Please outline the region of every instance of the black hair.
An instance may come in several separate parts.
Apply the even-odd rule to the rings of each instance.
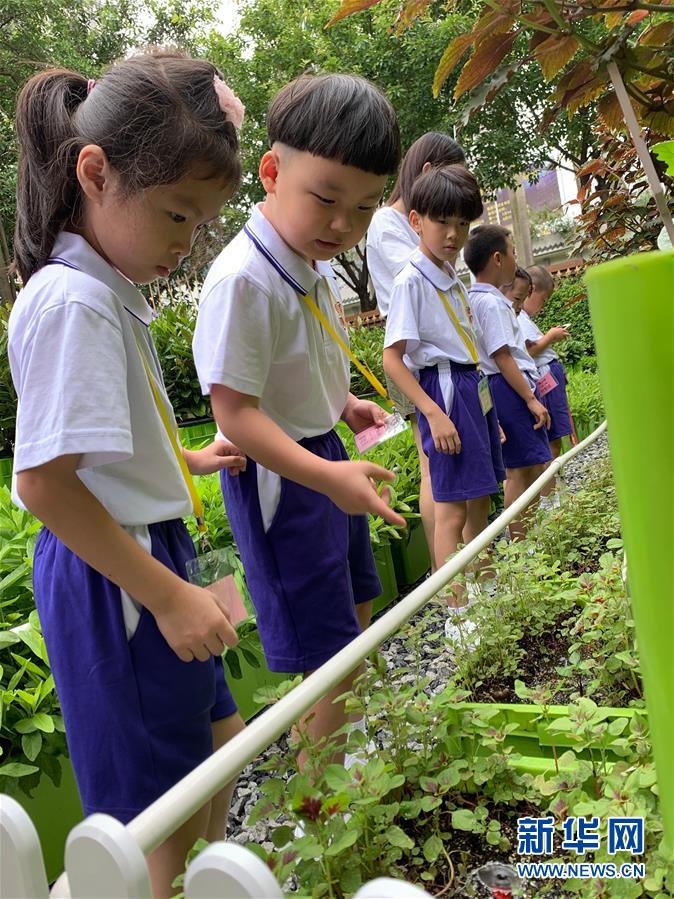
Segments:
[[[405,210],[408,214],[410,210],[410,193],[413,184],[422,172],[425,164],[429,163],[433,166],[446,166],[465,163],[465,154],[459,143],[447,134],[442,132],[428,132],[416,140],[409,148],[404,157],[398,178],[387,201],[387,205],[393,205],[402,197]]]
[[[417,178],[412,187],[410,195],[410,211],[415,210],[419,215],[428,217],[436,221],[448,216],[458,216],[472,223],[483,214],[483,206],[479,186],[474,175],[461,165],[451,166],[431,168]]]
[[[494,253],[499,252],[506,254],[508,250],[507,240],[512,236],[507,228],[497,225],[481,225],[471,230],[463,251],[463,257],[466,264],[473,275],[477,276],[485,269]]]
[[[62,68],[49,69],[30,78],[18,97],[16,125],[20,150],[17,192],[17,216],[14,244],[15,265],[24,283],[49,259],[57,234],[67,226],[77,224],[82,212],[82,192],[75,172],[80,151],[87,143],[102,147],[127,196],[155,186],[176,183],[196,164],[203,164],[210,177],[221,176],[224,183],[237,185],[241,175],[236,129],[221,110],[214,85],[218,70],[208,61],[192,59],[176,51],[157,48],[115,63],[92,85],[84,76]]]
[[[554,288],[554,280],[552,275],[547,268],[541,265],[532,265],[527,271],[534,288],[544,292],[551,292]]]
[[[504,289],[510,289],[514,284],[515,280],[519,279],[523,280],[527,282],[529,286],[530,291],[532,287],[532,279],[530,274],[527,270],[517,266],[513,279],[509,284],[504,285]]]
[[[394,109],[383,93],[367,79],[349,74],[333,74],[311,75],[306,74],[300,76],[282,88],[271,102],[267,116],[267,130],[270,147],[275,142],[378,175],[391,175],[397,171],[401,156],[399,127]]]

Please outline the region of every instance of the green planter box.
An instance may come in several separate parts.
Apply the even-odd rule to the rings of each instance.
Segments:
[[[399,596],[391,547],[389,540],[384,540],[378,544],[373,546],[374,557],[377,569],[382,585],[382,593],[373,600],[373,615],[387,608]]]
[[[491,712],[490,724],[497,728],[507,725],[516,725],[516,729],[505,737],[505,744],[528,759],[538,759],[545,770],[551,763],[554,767],[554,758],[571,748],[579,758],[590,759],[593,753],[600,752],[608,761],[617,762],[621,756],[610,748],[613,741],[621,739],[620,735],[605,733],[602,740],[588,749],[576,751],[575,742],[567,732],[549,731],[551,721],[568,717],[568,708],[564,706],[550,706],[544,710],[540,705],[522,704],[459,703],[448,711],[449,717],[458,727],[465,712]],[[619,718],[631,718],[638,712],[645,715],[645,710],[605,707],[598,707],[597,712],[600,719],[609,722]],[[471,749],[458,737],[454,751],[461,756]],[[489,754],[490,749],[478,749],[478,754]]]
[[[203,422],[199,422],[194,424],[181,426],[179,430],[181,443],[186,449],[194,449],[199,448],[206,443],[210,443],[216,433],[217,429],[215,421],[210,420]]]
[[[64,851],[66,839],[71,829],[82,820],[84,816],[70,760],[64,756],[61,760],[62,770],[61,784],[57,788],[49,778],[43,775],[38,785],[32,793],[32,798],[27,797],[20,789],[8,790],[9,794],[26,810],[37,830],[42,848],[47,875],[50,884],[64,871]]]
[[[13,463],[13,458],[0,458],[0,484],[4,484],[8,487],[11,486]]]
[[[266,706],[253,701],[253,696],[258,689],[269,686],[276,686],[295,675],[272,672],[268,669],[260,641],[256,634],[254,639],[246,638],[245,649],[255,655],[260,667],[255,667],[248,662],[241,652],[237,653],[242,674],[241,678],[233,677],[226,663],[225,670],[227,682],[242,718],[247,722]]]
[[[422,525],[420,519],[415,519],[409,525],[407,535],[403,535],[402,539],[392,542],[391,546],[397,583],[401,588],[413,584],[426,574],[430,570],[431,564],[430,555]]]

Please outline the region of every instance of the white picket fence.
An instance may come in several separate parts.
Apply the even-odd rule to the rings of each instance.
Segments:
[[[606,431],[605,422],[574,448],[558,458],[517,502],[491,523],[485,531],[295,689],[259,717],[126,826],[104,814],[93,814],[70,831],[65,850],[65,871],[50,892],[38,835],[26,811],[13,798],[0,794],[0,899],[152,899],[146,857],[308,710],[317,701],[403,625],[442,588],[457,576],[529,503],[541,489],[571,459]],[[270,870],[258,856],[238,844],[223,842],[212,843],[195,858],[186,872],[185,899],[280,899],[284,894]],[[380,878],[362,887],[356,894],[357,899],[421,899],[430,895],[422,889],[399,880]]]

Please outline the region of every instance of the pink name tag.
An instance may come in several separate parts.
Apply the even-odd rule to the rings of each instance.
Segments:
[[[383,425],[378,426],[374,425],[354,435],[355,442],[358,452],[362,454],[374,446],[379,444],[389,439],[405,430],[406,426],[406,422],[399,413],[394,413],[387,418]]]
[[[558,383],[549,371],[545,376],[541,377],[537,382],[536,387],[540,397],[543,397],[559,385]]]

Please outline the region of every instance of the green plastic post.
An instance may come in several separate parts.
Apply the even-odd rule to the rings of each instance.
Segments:
[[[621,519],[629,570],[629,581],[648,713],[664,829],[663,849],[674,860],[674,250],[633,256],[590,268],[585,277],[588,290]]]

